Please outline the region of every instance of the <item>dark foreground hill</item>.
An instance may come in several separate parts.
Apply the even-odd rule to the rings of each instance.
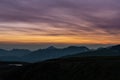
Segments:
[[[46,61],[38,63],[31,64],[20,67],[12,68],[11,70],[11,68],[5,73],[4,71],[4,74],[0,74],[1,80],[120,80],[120,57],[116,56],[118,57],[105,57],[101,56],[103,57],[82,57],[66,58],[51,60]]]

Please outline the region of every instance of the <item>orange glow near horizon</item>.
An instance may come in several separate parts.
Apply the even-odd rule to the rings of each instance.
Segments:
[[[64,44],[120,44],[119,39],[120,39],[118,36],[116,40],[116,37],[108,34],[101,30],[95,31],[93,28],[94,32],[89,32],[89,33],[84,31],[82,32],[75,32],[69,31],[69,28],[63,28],[65,29],[59,28],[49,27],[49,25],[41,24],[42,25],[48,28],[44,28],[39,31],[39,29],[34,27],[36,27],[36,25],[24,24],[9,24],[9,26],[12,26],[12,28],[6,27],[7,28],[0,28],[4,30],[0,32],[1,33],[0,36],[0,43],[5,43],[14,44],[18,43],[16,44],[42,44],[47,43]],[[1,25],[7,26],[8,24],[0,24]],[[101,35],[98,33],[97,32],[103,33]],[[23,26],[29,26],[28,28]],[[14,27],[14,26],[18,26],[18,27]],[[20,27],[21,25],[22,27],[21,29]],[[72,35],[70,34],[73,33]],[[30,27],[31,26],[33,27]]]

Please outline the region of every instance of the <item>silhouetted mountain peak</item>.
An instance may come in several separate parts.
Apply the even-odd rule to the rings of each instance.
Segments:
[[[52,46],[49,47],[45,49],[53,49],[51,50],[56,49],[58,49],[56,47]]]
[[[115,45],[117,46],[113,46],[109,47],[109,49],[116,50],[120,50],[120,45]]]

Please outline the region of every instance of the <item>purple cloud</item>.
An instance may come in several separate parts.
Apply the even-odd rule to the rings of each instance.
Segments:
[[[102,34],[100,35],[104,34],[104,32],[111,35],[119,35],[120,31],[119,32],[120,26],[120,22],[119,24],[120,19],[120,15],[119,17],[120,11],[120,4],[119,6],[120,0],[0,0],[0,23],[4,23],[5,22],[9,23],[24,22],[28,24],[31,23],[35,24],[36,23],[42,23],[49,24],[51,27],[56,28],[61,28],[67,30],[68,33],[66,34],[70,35],[74,34],[91,33]],[[13,27],[13,28],[8,25],[8,28],[6,29],[11,28],[12,30],[27,32],[32,30],[33,31],[40,31],[48,33],[48,35],[58,36],[59,35],[67,35],[65,34],[59,33],[54,34],[48,31],[46,31],[46,28],[41,26],[35,27],[28,29],[23,28],[25,29],[16,26],[16,28]],[[102,32],[98,32],[99,30],[103,30],[103,34]],[[41,31],[41,27],[43,28]],[[0,26],[0,27],[4,27],[2,26]],[[55,32],[54,30],[53,32]]]

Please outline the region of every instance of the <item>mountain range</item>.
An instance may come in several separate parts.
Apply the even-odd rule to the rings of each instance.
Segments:
[[[32,51],[26,55],[26,54],[21,58],[23,58],[27,59],[22,61],[27,61],[25,62],[5,62],[0,61],[0,80],[40,80],[120,80],[120,45],[114,45],[116,46],[112,46],[104,48],[99,48],[95,50],[91,50],[87,48],[82,46],[82,47],[71,46],[66,48],[60,49],[54,48],[56,47],[51,46],[45,49],[35,50],[37,51]],[[81,49],[81,52],[76,53],[77,49],[79,52]],[[34,62],[36,63],[25,63],[27,62]],[[4,53],[4,50],[1,50],[1,52],[3,51]],[[29,58],[30,59],[32,60],[29,61]],[[44,55],[46,54],[47,56]],[[28,59],[28,61],[26,60]],[[48,57],[49,56],[51,57]],[[43,57],[45,58],[42,58]],[[49,59],[51,60],[48,60]],[[38,62],[39,61],[41,62]]]
[[[91,50],[87,52],[79,53],[74,55],[66,56],[67,57],[77,57],[90,56],[120,56],[120,45],[114,45],[116,46],[112,46],[104,48],[99,48],[96,50]]]
[[[59,58],[64,56],[71,55],[78,53],[86,52],[90,50],[89,48],[82,46],[78,47],[76,46],[72,46],[65,48],[60,49],[53,46],[51,46],[45,49],[40,49],[35,51],[31,51],[26,49],[15,49],[11,50],[7,51],[9,50],[0,49],[0,61],[16,61],[31,62],[37,62],[50,59]]]
[[[18,49],[8,50],[0,49],[0,61],[13,61],[28,62],[33,62],[31,63],[43,61],[51,59],[61,58],[72,57],[77,57],[92,56],[120,56],[120,45],[114,45],[116,46],[112,46],[104,48],[99,48],[95,50],[92,50],[86,47],[82,46],[79,47],[75,46],[71,46],[64,48],[57,48],[53,46],[51,46],[45,49],[40,49],[35,51],[31,51],[26,49]]]

